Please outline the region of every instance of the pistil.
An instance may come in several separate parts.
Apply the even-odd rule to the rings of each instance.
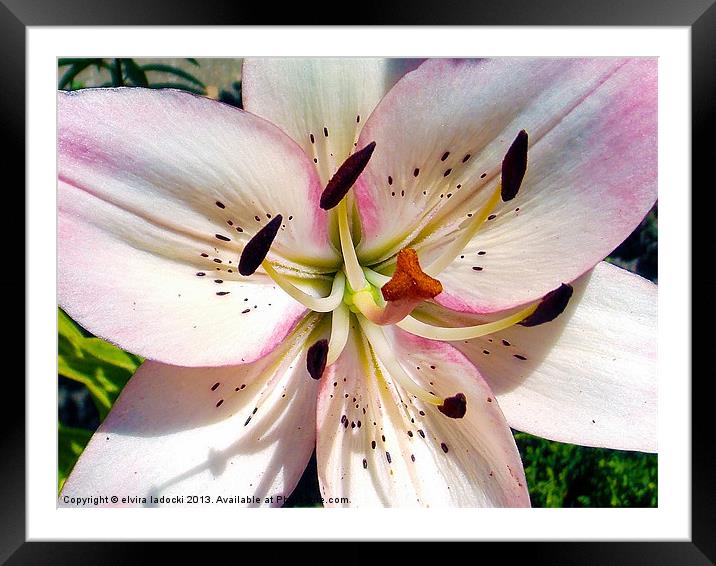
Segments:
[[[425,300],[435,298],[442,290],[441,282],[424,273],[420,266],[417,254],[412,248],[405,248],[398,253],[396,267],[393,276],[386,281],[384,277],[371,271],[365,271],[366,276],[380,284],[380,297],[377,301],[370,288],[362,290],[353,296],[353,303],[360,312],[373,323],[380,325],[394,324],[406,317],[418,304]]]

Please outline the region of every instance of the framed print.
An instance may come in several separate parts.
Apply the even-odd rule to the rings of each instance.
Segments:
[[[258,13],[218,18],[207,6],[106,6],[103,14],[69,2],[62,8],[6,4],[2,9],[9,73],[27,80],[15,79],[2,94],[11,135],[26,142],[27,323],[26,413],[10,418],[3,470],[8,564],[57,559],[94,562],[111,553],[131,561],[142,550],[123,541],[372,540],[488,541],[539,563],[681,561],[706,564],[714,560],[712,474],[703,408],[709,386],[691,376],[691,173],[699,173],[711,111],[714,8],[704,2],[640,12],[636,1],[611,10],[573,4],[562,16],[485,3],[480,14],[467,9],[434,15],[429,6],[354,26],[266,26]],[[25,127],[17,111],[25,95]],[[25,416],[25,458],[20,424]]]

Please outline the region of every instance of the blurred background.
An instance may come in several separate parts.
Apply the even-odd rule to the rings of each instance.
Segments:
[[[514,430],[515,438],[522,457],[533,507],[657,507],[657,455],[577,446],[549,441]],[[142,359],[93,336],[58,308],[58,491],[83,449]],[[152,88],[178,88],[241,107],[241,60],[225,58],[203,59],[58,59],[58,89],[68,90],[102,86],[140,86]],[[608,257],[608,261],[657,282],[657,232],[658,210],[656,205],[632,235]],[[320,506],[315,455],[286,506]]]

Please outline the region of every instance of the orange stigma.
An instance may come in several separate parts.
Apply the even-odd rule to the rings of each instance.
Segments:
[[[432,299],[443,291],[441,282],[424,273],[420,266],[418,256],[415,250],[411,248],[404,248],[398,253],[396,269],[390,281],[380,289],[385,300],[391,302],[402,300],[423,300]]]

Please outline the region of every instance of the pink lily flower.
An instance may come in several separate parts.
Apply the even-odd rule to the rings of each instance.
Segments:
[[[629,450],[656,451],[656,285],[601,260],[629,235],[653,205],[657,195],[656,61],[652,59],[526,59],[430,60],[420,64],[396,60],[258,59],[244,62],[244,111],[182,92],[139,89],[94,89],[59,94],[59,304],[77,321],[96,335],[148,359],[137,371],[89,443],[64,486],[60,499],[115,493],[128,498],[117,505],[187,505],[186,494],[247,505],[281,505],[293,491],[315,447],[321,491],[326,506],[530,506],[523,468],[510,427],[553,440]]]

